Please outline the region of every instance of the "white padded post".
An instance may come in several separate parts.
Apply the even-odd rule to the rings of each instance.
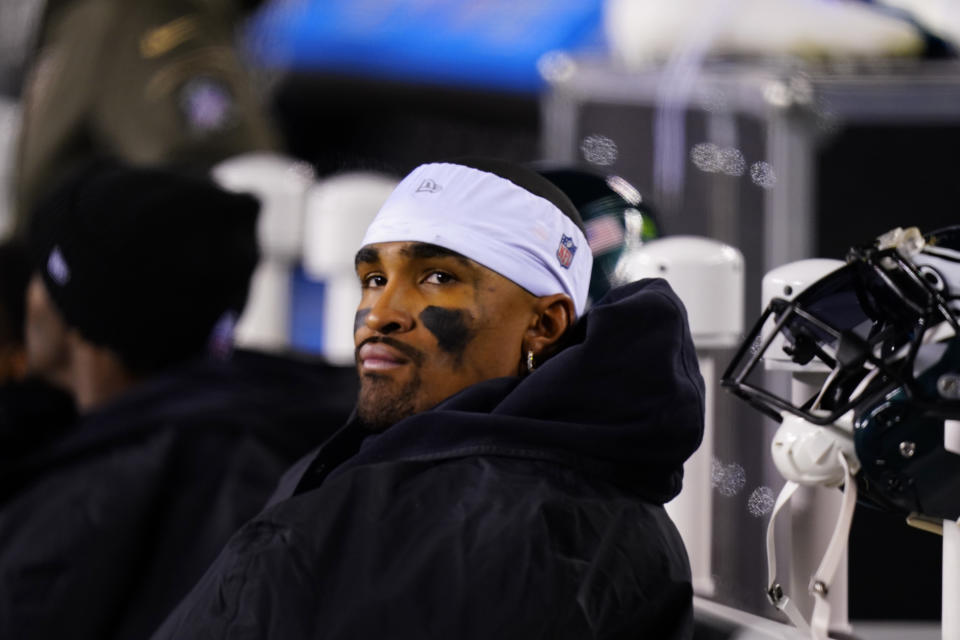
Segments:
[[[800,486],[790,505],[791,540],[789,593],[806,619],[811,619],[815,600],[809,591],[810,580],[820,564],[832,536],[844,496],[837,488],[820,486]],[[827,598],[830,605],[829,630],[851,633],[848,612],[848,554],[844,552],[840,565],[834,576]],[[791,383],[794,402],[804,400],[819,389],[826,374],[814,384],[809,383],[812,374],[808,373],[804,381],[794,378]]]
[[[712,569],[712,519],[713,497],[711,474],[714,446],[714,410],[715,358],[699,353],[698,359],[706,390],[703,440],[700,446],[684,464],[683,488],[678,496],[666,504],[665,508],[681,534],[690,559],[694,594],[703,597],[711,597],[716,593]]]
[[[13,231],[13,200],[12,185],[16,159],[15,148],[18,137],[17,132],[20,126],[20,104],[0,97],[0,241]]]
[[[619,282],[628,282],[649,277],[660,277],[667,280],[685,306],[706,389],[704,435],[700,448],[684,463],[684,481],[681,493],[664,507],[681,533],[690,558],[694,590],[697,595],[708,597],[713,595],[715,587],[712,575],[712,519],[713,489],[711,479],[714,433],[714,396],[716,384],[715,359],[705,349],[731,347],[737,344],[743,329],[743,309],[744,279],[743,256],[739,250],[713,239],[690,236],[674,236],[641,244],[629,242],[627,250],[616,266],[614,279]]]
[[[345,365],[354,364],[353,320],[360,298],[360,288],[354,271],[354,258],[367,228],[384,202],[399,182],[388,176],[366,172],[355,172],[333,176],[316,184],[308,193],[303,238],[303,265],[308,277],[325,282],[325,299],[323,315],[323,333],[324,355],[332,363]]]
[[[953,521],[945,520],[943,524],[942,596],[942,608],[941,631],[943,640],[960,640],[960,525]]]
[[[960,640],[960,525],[956,522],[945,520],[943,526],[942,597],[941,633],[944,640]],[[960,420],[946,420],[944,424],[944,444],[947,451],[960,454]]]
[[[291,272],[300,256],[303,214],[306,193],[314,181],[314,173],[311,167],[305,163],[275,154],[257,152],[231,158],[214,167],[211,175],[226,189],[254,194],[261,201],[261,209],[258,221],[258,238],[261,254],[260,261],[252,279],[247,305],[236,327],[235,342],[239,346],[270,351],[285,351],[290,344]]]
[[[810,620],[815,602],[809,591],[809,581],[816,571],[832,536],[842,501],[842,493],[836,489],[819,486],[801,486],[795,493],[790,505],[791,521],[791,542],[790,569],[787,592],[805,618]],[[843,261],[826,259],[808,259],[786,264],[772,270],[764,276],[762,284],[762,309],[766,308],[772,298],[793,299],[810,285],[842,266]],[[767,370],[792,372],[793,376],[791,383],[792,400],[799,404],[818,390],[829,372],[813,364],[798,366],[789,359],[775,342],[764,355],[764,365]],[[847,558],[845,552],[832,581],[827,598],[830,605],[830,630],[850,633],[847,598],[848,590]]]

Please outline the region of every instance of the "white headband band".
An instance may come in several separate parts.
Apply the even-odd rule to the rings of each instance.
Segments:
[[[583,313],[587,298],[593,259],[586,239],[576,224],[551,202],[495,174],[456,164],[435,163],[421,165],[403,179],[384,204],[366,232],[362,245],[400,241],[429,243],[454,251],[507,278],[537,297],[561,293],[568,295],[574,303],[577,317]]]

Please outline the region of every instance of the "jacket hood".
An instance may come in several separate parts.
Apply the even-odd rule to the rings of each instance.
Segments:
[[[403,419],[383,433],[368,437],[359,452],[335,470],[335,474],[358,465],[398,459],[437,459],[483,454],[552,460],[600,475],[633,490],[649,501],[664,503],[680,492],[683,462],[697,449],[703,435],[704,389],[684,307],[664,279],[647,279],[614,289],[582,317],[565,338],[566,347],[525,378],[499,378],[475,384],[428,411]]]

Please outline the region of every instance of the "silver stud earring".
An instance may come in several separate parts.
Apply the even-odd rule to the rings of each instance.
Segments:
[[[534,354],[532,350],[528,350],[526,361],[526,365],[528,372],[532,373],[535,368],[534,358]]]

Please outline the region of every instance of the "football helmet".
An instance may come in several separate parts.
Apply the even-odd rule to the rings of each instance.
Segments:
[[[604,175],[591,171],[567,166],[555,167],[539,166],[535,169],[565,193],[577,209],[584,223],[586,236],[594,257],[589,294],[591,301],[597,301],[619,282],[614,281],[614,272],[623,253],[633,247],[659,237],[660,233],[655,213],[636,188],[622,177],[615,175]]]
[[[960,518],[960,447],[949,444],[960,436],[960,396],[960,225],[923,235],[915,228],[895,229],[870,244],[850,249],[846,265],[817,281],[791,301],[774,297],[743,343],[722,378],[722,385],[778,421],[792,415],[825,429],[849,428],[852,423],[860,498],[884,509],[940,520]],[[816,371],[824,380],[813,395],[796,403],[788,392],[778,393],[775,382],[759,366],[770,348],[782,349],[799,371]]]

